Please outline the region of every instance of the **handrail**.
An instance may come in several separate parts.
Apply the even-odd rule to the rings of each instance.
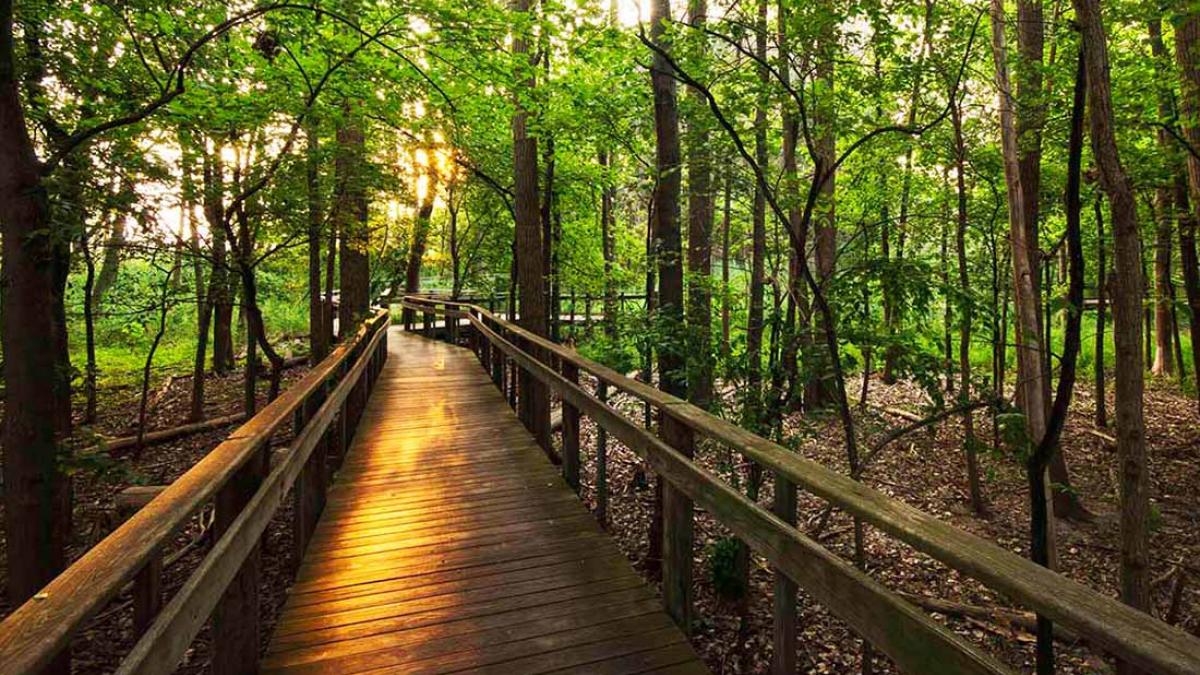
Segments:
[[[1122,660],[1156,673],[1200,673],[1200,639],[1013,553],[993,543],[952,526],[816,462],[809,460],[645,383],[636,381],[507,321],[477,306],[449,301],[407,297],[403,300],[426,311],[465,313],[476,330],[510,358],[561,395],[566,402],[584,412],[654,464],[656,470],[670,470],[667,481],[687,479],[691,484],[677,487],[709,509],[712,501],[692,492],[719,489],[713,482],[725,485],[670,447],[624,418],[564,376],[568,370],[588,372],[602,384],[624,392],[656,408],[689,431],[729,446],[793,483],[947,565],[1047,617]],[[501,333],[542,351],[564,367],[562,376],[505,339]],[[778,561],[778,540],[757,543],[738,533],[791,577],[792,571]],[[721,520],[733,530],[750,526]],[[718,518],[738,515],[714,512]],[[804,586],[804,578],[792,577]]]
[[[301,379],[251,418],[160,494],[60,574],[41,591],[0,623],[0,673],[34,673],[50,665],[91,617],[121,592],[127,583],[154,570],[165,543],[207,503],[218,498],[218,522],[227,510],[229,523],[196,574],[220,562],[221,553],[241,544],[257,545],[258,536],[241,525],[249,513],[261,514],[253,505],[270,502],[270,513],[253,526],[263,528],[298,474],[316,442],[353,388],[370,383],[386,355],[381,349],[391,317],[386,309],[380,309]],[[299,421],[292,451],[259,487],[252,479],[249,493],[237,504],[237,491],[245,492],[247,472],[261,471],[272,436],[293,421]],[[205,589],[215,605],[229,579],[223,577]],[[177,662],[160,661],[157,668],[137,669],[148,672],[169,672]],[[172,602],[180,601],[197,577],[193,576]],[[326,403],[314,414],[310,408],[323,396]],[[334,392],[325,398],[326,384],[337,382]],[[366,382],[360,381],[365,370],[371,373]],[[168,613],[162,614],[151,628],[155,628]],[[157,579],[149,585],[158,593]],[[236,574],[241,558],[231,570]],[[208,614],[198,617],[201,626]]]

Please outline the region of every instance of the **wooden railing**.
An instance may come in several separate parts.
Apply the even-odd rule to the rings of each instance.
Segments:
[[[259,545],[263,533],[289,492],[293,493],[293,561],[301,558],[323,505],[328,468],[339,463],[387,354],[386,337],[391,315],[380,309],[328,356],[129,519],[0,623],[0,672],[25,674],[70,668],[67,649],[73,636],[97,613],[132,583],[138,641],[117,671],[123,673],[172,673],[199,631],[212,615],[212,672],[235,674],[254,672],[260,651],[259,586],[261,567]],[[214,544],[182,587],[163,606],[161,580],[164,547],[206,504],[215,502]],[[294,423],[294,436],[286,449],[271,457],[271,438]]]
[[[562,468],[566,482],[579,489],[579,417],[584,415],[650,463],[665,481],[662,574],[664,606],[686,631],[691,621],[692,502],[704,509],[771,563],[776,572],[774,672],[795,672],[796,612],[793,603],[778,600],[794,596],[798,585],[904,670],[913,673],[1008,673],[1007,668],[868,575],[819,545],[795,527],[797,486],[1055,622],[1095,648],[1153,673],[1200,674],[1200,639],[886,495],[652,387],[629,378],[506,321],[477,306],[412,296],[404,298],[403,305],[427,316],[444,316],[455,327],[464,319],[470,323],[469,345],[511,402],[520,396],[514,370],[525,371],[563,399]],[[775,474],[775,502],[772,511],[757,504],[690,459],[696,437],[707,438],[742,454]],[[629,395],[659,412],[659,436],[626,418],[604,401],[614,390]],[[603,453],[597,457],[597,503],[607,504]],[[597,382],[596,396],[581,387],[579,373],[589,373]]]

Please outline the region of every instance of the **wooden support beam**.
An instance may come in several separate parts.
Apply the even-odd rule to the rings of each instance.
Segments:
[[[562,408],[562,445],[563,449],[562,466],[563,474],[566,481],[577,494],[580,490],[580,417],[578,409],[569,403],[564,402]],[[573,383],[578,384],[579,378],[578,367],[564,359],[561,363],[563,377]]]
[[[771,671],[776,675],[793,675],[797,670],[796,656],[797,640],[796,632],[797,626],[797,584],[783,571],[774,567],[773,598],[773,648]],[[779,472],[775,472],[773,513],[784,522],[794,527],[796,523],[797,497],[796,487],[786,476]]]
[[[261,555],[257,543],[249,553],[233,580],[224,591],[213,615],[213,651],[211,669],[215,675],[237,675],[253,672],[256,668],[259,645],[261,640],[261,626],[259,606],[259,584],[261,576]],[[238,517],[242,510],[251,499],[268,472],[269,458],[267,451],[259,450],[234,476],[218,494],[216,504],[215,536],[219,539]]]
[[[685,634],[690,634],[692,615],[692,566],[694,531],[692,499],[668,480],[663,480],[662,584],[664,605],[668,613]],[[692,458],[694,450],[694,441],[691,429],[665,415],[660,420],[660,436],[664,442],[685,457]]]
[[[156,555],[151,558],[134,579],[133,586],[134,626],[135,635],[140,636],[146,632],[162,608],[162,579],[163,561],[161,555]]]

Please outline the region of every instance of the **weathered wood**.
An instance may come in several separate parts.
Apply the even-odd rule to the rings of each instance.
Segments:
[[[607,440],[607,429],[597,424],[596,467],[596,508],[595,512],[598,520],[602,526],[606,526],[608,521],[608,505],[609,501],[608,488],[608,463]],[[608,394],[608,384],[600,380],[597,384],[597,399],[602,404],[607,404]]]
[[[294,440],[291,451],[280,464],[273,468],[231,520],[223,522],[231,508],[218,502],[218,538],[212,549],[124,660],[118,673],[168,673],[173,671],[209,615],[215,608],[213,672],[253,672],[257,670],[258,640],[257,626],[250,624],[246,616],[238,618],[229,614],[235,609],[257,617],[257,584],[252,590],[243,584],[253,572],[260,538],[287,492],[295,483],[336,413],[366,369],[369,359],[360,358],[347,373],[299,436]],[[220,498],[231,505],[240,499],[241,486],[223,492]],[[248,463],[238,479],[253,483],[255,466]],[[243,632],[235,635],[228,629],[237,623]],[[371,337],[373,342],[381,339],[382,330]],[[255,604],[248,604],[252,592]]]
[[[114,506],[118,521],[122,523],[168,488],[168,486],[160,485],[150,485],[146,486],[131,486],[123,489],[114,496]]]
[[[138,573],[134,580],[133,585],[134,629],[136,635],[142,635],[152,623],[162,607],[162,578],[163,562],[161,556],[152,556],[147,564]]]
[[[405,338],[403,365],[390,366],[373,396],[279,621],[261,670],[266,673],[337,673],[376,669],[448,671],[500,668],[515,672],[574,667],[597,672],[641,671],[630,659],[649,650],[655,658],[704,670],[700,661],[612,541],[596,525],[498,392],[466,351],[416,338]],[[675,651],[658,655],[665,643]]]
[[[570,487],[578,494],[580,487],[580,417],[578,409],[565,402],[562,407],[562,446],[563,450],[562,463],[563,476]],[[572,363],[568,361],[562,361],[562,373],[564,378],[573,383],[578,384],[578,368]]]
[[[777,568],[774,572],[773,589],[773,648],[771,670],[777,675],[791,675],[796,672],[797,624],[797,609],[796,605],[797,585],[784,571]],[[797,495],[795,485],[785,476],[777,472],[775,476],[773,512],[782,521],[792,527],[796,525]]]
[[[685,633],[690,633],[692,614],[692,567],[694,528],[692,499],[668,479],[663,484],[662,584],[664,604],[667,611]],[[693,455],[694,443],[691,429],[671,418],[665,417],[660,420],[659,431],[663,442],[689,460]]]
[[[275,433],[291,421],[292,411],[346,359],[352,346],[376,333],[387,324],[388,314],[382,309],[301,379],[234,432],[179,479],[45,587],[39,597],[18,608],[0,624],[0,663],[5,672],[36,673],[68,645],[72,636],[162,550],[162,546],[246,464],[264,448]]]
[[[257,540],[244,557],[243,563],[230,582],[211,590],[219,592],[224,589],[213,613],[213,650],[211,670],[218,675],[234,675],[253,671],[257,660],[257,651],[260,638],[259,585],[261,573],[261,557]],[[254,496],[268,472],[269,458],[267,453],[259,450],[219,492],[216,499],[215,536],[219,539],[227,532]]]

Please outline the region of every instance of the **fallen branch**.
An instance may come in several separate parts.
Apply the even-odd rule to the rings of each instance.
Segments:
[[[1035,634],[1037,622],[1035,613],[1005,608],[976,606],[920,595],[898,592],[900,597],[926,610],[953,617],[982,620],[998,625],[1010,627],[1027,633]],[[1059,626],[1055,626],[1055,637],[1065,641],[1076,642],[1080,640],[1079,636]]]
[[[245,418],[244,413],[237,413],[167,429],[144,433],[142,441],[143,445],[151,445],[170,441],[183,437],[216,429],[233,424],[242,422]],[[139,441],[137,435],[109,438],[101,438],[100,443],[80,450],[82,454],[101,452],[105,452],[115,456],[119,451],[135,447]]]

